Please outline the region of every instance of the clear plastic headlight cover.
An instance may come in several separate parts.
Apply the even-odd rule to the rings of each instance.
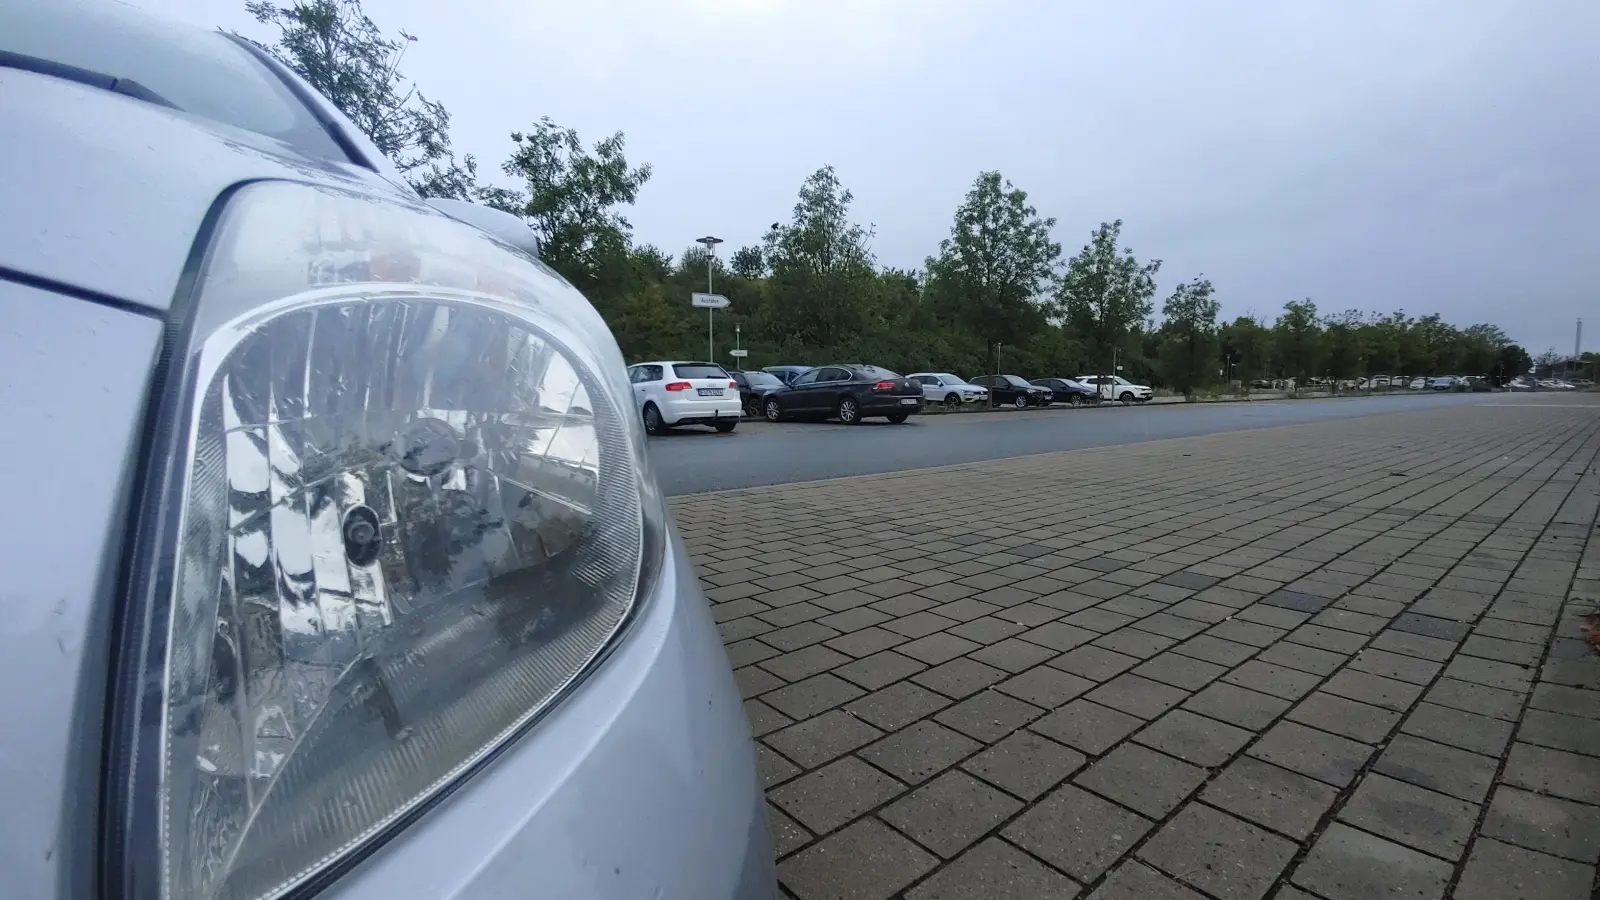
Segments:
[[[137,699],[126,742],[126,853],[153,852],[160,869],[125,861],[162,898],[250,900],[280,896],[367,844],[514,736],[596,660],[628,618],[661,553],[662,505],[646,473],[622,359],[607,329],[581,295],[543,266],[440,214],[305,185],[266,182],[243,189],[228,202],[205,258],[184,338],[170,365],[163,416],[166,445],[147,487],[147,522],[135,567]]]

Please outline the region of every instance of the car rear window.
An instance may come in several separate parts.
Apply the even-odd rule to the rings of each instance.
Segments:
[[[851,367],[854,371],[868,379],[878,380],[891,379],[896,379],[900,377],[897,373],[883,368],[869,365]]]
[[[349,158],[313,114],[294,95],[285,83],[246,49],[222,33],[179,24],[122,3],[85,4],[79,0],[22,0],[0,4],[0,50],[133,82],[183,112],[277,139],[310,156],[344,160]]]
[[[726,379],[730,377],[722,366],[714,364],[686,363],[673,364],[673,370],[676,377],[691,379]]]
[[[745,374],[749,384],[753,387],[760,387],[765,388],[782,386],[782,381],[770,374],[763,372],[746,372]]]

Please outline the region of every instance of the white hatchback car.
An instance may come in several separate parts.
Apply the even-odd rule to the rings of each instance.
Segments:
[[[1092,388],[1098,386],[1101,397],[1105,400],[1115,400],[1126,404],[1136,402],[1147,402],[1153,398],[1153,389],[1148,386],[1135,384],[1119,376],[1106,376],[1082,375],[1074,380]]]
[[[655,361],[636,364],[629,367],[636,407],[649,434],[659,435],[678,425],[707,425],[722,433],[733,432],[743,413],[739,386],[722,366],[714,363],[683,361]]]
[[[941,403],[947,406],[958,406],[966,402],[977,402],[987,400],[988,390],[982,386],[969,383],[954,374],[946,373],[915,373],[905,377],[921,388],[925,401],[931,403]]]

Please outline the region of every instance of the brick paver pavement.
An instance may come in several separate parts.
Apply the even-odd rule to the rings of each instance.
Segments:
[[[1029,898],[1283,900],[1590,898],[1600,854],[1600,665],[1582,639],[1583,615],[1600,603],[1600,397],[1506,397],[1490,405],[1388,415],[894,474],[675,498],[671,505],[713,603],[757,738],[783,889],[796,898]]]

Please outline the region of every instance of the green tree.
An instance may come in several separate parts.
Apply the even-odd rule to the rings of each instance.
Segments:
[[[684,309],[675,307],[665,294],[661,282],[643,284],[622,300],[619,310],[611,317],[611,327],[625,358],[629,360],[670,358],[687,355],[689,351]]]
[[[1502,349],[1513,342],[1499,326],[1485,323],[1471,326],[1458,332],[1461,346],[1457,356],[1460,362],[1459,371],[1471,375],[1483,375],[1493,373],[1499,364]]]
[[[1420,349],[1420,358],[1426,364],[1420,374],[1435,375],[1452,374],[1460,369],[1459,353],[1460,334],[1456,328],[1443,320],[1437,313],[1421,317],[1413,324],[1412,329]]]
[[[1363,342],[1364,315],[1358,310],[1347,310],[1341,313],[1330,315],[1324,319],[1322,367],[1334,379],[1353,379],[1365,375],[1366,348]]]
[[[1179,285],[1165,303],[1162,310],[1164,319],[1159,347],[1160,369],[1166,384],[1189,397],[1197,386],[1215,381],[1218,367],[1218,331],[1217,318],[1221,306],[1215,298],[1212,284],[1202,277],[1196,277],[1193,281]]]
[[[734,273],[744,278],[753,279],[763,277],[766,273],[767,267],[764,254],[759,246],[745,246],[734,252],[731,259],[731,268]]]
[[[648,164],[630,168],[625,155],[625,137],[620,131],[587,148],[573,128],[563,128],[544,116],[526,132],[513,132],[514,151],[502,168],[506,174],[523,182],[526,192],[504,191],[490,192],[491,204],[522,216],[540,238],[542,259],[581,289],[593,290],[606,284],[606,267],[626,264],[632,228],[620,208],[634,203],[652,171]]]
[[[1584,377],[1593,381],[1600,380],[1600,353],[1585,351],[1579,356],[1577,364],[1577,377]]]
[[[278,42],[263,46],[300,75],[354,122],[424,196],[467,196],[476,164],[470,156],[458,165],[451,152],[448,113],[442,105],[428,99],[398,71],[405,50],[417,38],[401,30],[398,39],[388,37],[363,11],[360,0],[298,0],[284,7],[265,0],[249,0],[245,8],[260,23],[278,28]]]
[[[940,241],[939,254],[927,260],[931,288],[938,304],[954,323],[981,336],[986,343],[1016,344],[1041,329],[1046,319],[1040,304],[1053,286],[1062,247],[1050,238],[1055,219],[1039,217],[1037,210],[1027,202],[1027,194],[1002,178],[998,171],[981,172],[956,212],[950,237]]]
[[[1253,379],[1265,376],[1272,347],[1272,332],[1251,316],[1241,316],[1219,329],[1223,361],[1233,367],[1232,376],[1246,383]]]
[[[763,322],[780,345],[832,348],[847,336],[857,334],[868,320],[867,303],[872,299],[876,278],[867,229],[850,220],[849,208],[854,196],[842,186],[832,166],[825,166],[809,176],[801,187],[791,222],[769,231],[765,253],[771,268]]]
[[[675,265],[671,257],[650,244],[635,248],[619,236],[613,236],[598,248],[599,260],[595,277],[582,287],[590,301],[609,323],[613,322],[627,299],[649,285],[658,285],[668,292],[668,298],[673,299],[671,286],[666,283],[671,278]],[[688,307],[688,294],[682,293],[682,306]]]
[[[1323,356],[1322,333],[1315,305],[1309,298],[1303,301],[1288,302],[1273,329],[1275,352],[1280,371],[1296,380],[1298,386],[1303,386],[1307,379],[1319,374]]]
[[[1399,375],[1404,373],[1401,363],[1401,340],[1405,317],[1398,314],[1390,317],[1384,317],[1374,313],[1366,318],[1360,327],[1360,341],[1365,353],[1365,375]]]
[[[1161,264],[1158,259],[1142,264],[1130,249],[1119,248],[1122,220],[1102,223],[1079,253],[1068,261],[1056,297],[1055,310],[1073,332],[1085,340],[1090,357],[1101,374],[1109,374],[1114,349],[1127,350],[1136,329],[1152,312],[1156,288],[1154,278]]]

